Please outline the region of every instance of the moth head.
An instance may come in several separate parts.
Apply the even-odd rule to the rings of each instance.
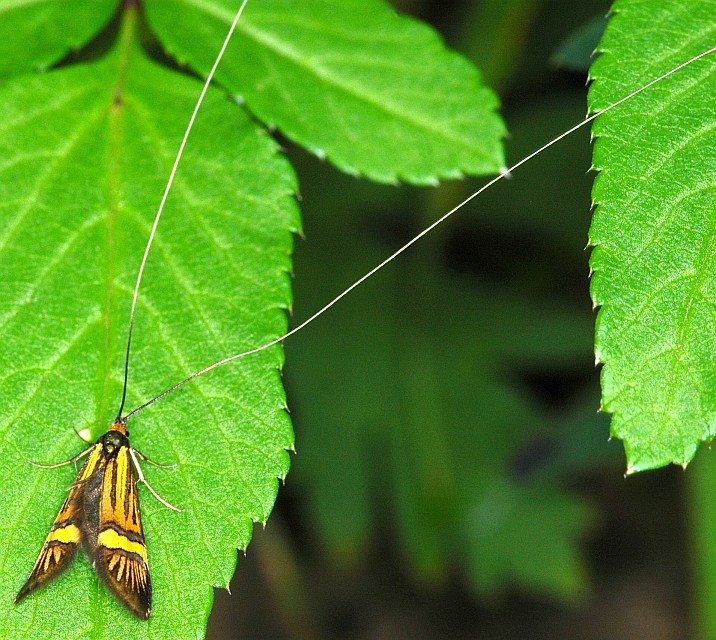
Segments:
[[[128,433],[124,427],[116,429],[114,424],[100,439],[102,445],[107,454],[114,454],[123,446],[129,447]]]

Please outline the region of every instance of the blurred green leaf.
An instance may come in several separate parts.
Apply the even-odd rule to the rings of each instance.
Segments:
[[[505,82],[507,76],[514,70],[515,64],[524,49],[524,43],[528,36],[540,7],[542,0],[484,0],[476,3],[470,3],[469,13],[461,24],[460,42],[467,56],[477,64],[484,76],[486,82],[495,87]]]
[[[504,165],[501,142],[505,129],[495,112],[497,97],[483,85],[476,69],[457,53],[447,50],[434,31],[413,19],[399,16],[380,0],[340,0],[340,11],[333,0],[251,2],[216,77],[232,92],[241,96],[260,119],[320,157],[326,157],[343,172],[362,175],[379,182],[403,181],[431,185],[440,179],[497,172]],[[205,74],[239,4],[238,0],[211,0],[199,3],[189,0],[146,0],[147,19],[171,54]]]
[[[686,464],[693,458],[699,443],[716,435],[716,324],[714,320],[716,249],[712,241],[716,214],[716,149],[714,97],[716,93],[716,60],[712,54],[596,120],[593,130],[595,136],[594,165],[599,172],[592,195],[597,207],[589,237],[595,248],[591,257],[593,301],[600,306],[596,334],[596,356],[602,364],[603,409],[613,414],[612,433],[624,441],[630,472],[675,463]],[[651,2],[626,0],[615,3],[613,17],[600,46],[601,54],[591,69],[590,109],[597,111],[680,63],[714,45],[716,33],[712,0]]]
[[[585,590],[586,574],[576,541],[582,537],[586,526],[591,518],[591,510],[583,501],[551,486],[526,486],[498,480],[494,486],[486,488],[479,503],[475,505],[467,515],[465,527],[474,581],[481,592],[489,594],[509,580],[535,591],[555,594],[565,599],[573,599]]]
[[[83,45],[107,24],[119,4],[119,0],[93,0],[89,2],[77,2],[73,0],[38,0],[31,2],[18,2],[14,0],[0,0],[0,78],[48,67],[58,61],[70,51]],[[72,19],[67,19],[71,13]]]
[[[694,637],[705,640],[716,635],[716,550],[713,544],[714,533],[716,529],[716,504],[713,498],[716,487],[716,462],[712,454],[698,457],[689,471],[688,480],[687,522],[689,526],[691,554],[697,559],[692,566],[694,595],[692,599],[692,617],[694,628]]]
[[[594,58],[597,47],[603,35],[608,22],[608,16],[598,15],[582,25],[566,38],[559,46],[552,57],[552,63],[558,67],[580,72],[587,72]]]

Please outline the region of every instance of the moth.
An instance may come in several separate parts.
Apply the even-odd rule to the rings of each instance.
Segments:
[[[143,480],[136,456],[147,459],[130,447],[125,419],[118,418],[97,442],[66,463],[73,463],[88,455],[51,528],[29,577],[14,599],[15,604],[57,577],[68,568],[81,544],[89,557],[95,570],[119,601],[140,619],[148,619],[151,609],[152,590],[147,561],[147,549],[143,533],[134,467]]]

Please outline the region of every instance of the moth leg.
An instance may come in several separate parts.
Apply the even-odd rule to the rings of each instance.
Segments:
[[[183,510],[173,505],[161,497],[151,486],[147,481],[142,471],[137,458],[138,453],[130,447],[129,450],[137,475],[137,483],[141,482],[144,483],[152,495],[163,505],[168,508],[178,512],[183,512]],[[140,454],[139,454],[143,459],[147,459]]]
[[[90,452],[94,447],[94,445],[92,445],[74,457],[64,461],[57,463],[49,465],[42,464],[29,460],[27,462],[32,465],[39,468],[46,469],[52,469],[56,468],[70,464],[75,464],[82,458]]]
[[[140,459],[149,463],[156,467],[166,469],[179,467],[178,463],[166,464],[161,464],[154,461],[138,450],[132,449],[133,455],[133,460],[135,455]],[[135,460],[135,466],[136,464],[136,458]]]

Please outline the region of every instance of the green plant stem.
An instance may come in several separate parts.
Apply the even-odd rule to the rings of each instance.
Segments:
[[[699,640],[713,640],[716,636],[716,546],[713,541],[716,537],[716,463],[713,451],[704,451],[689,468],[687,475],[687,508],[691,547],[691,567],[693,572],[692,601],[693,637]]]

